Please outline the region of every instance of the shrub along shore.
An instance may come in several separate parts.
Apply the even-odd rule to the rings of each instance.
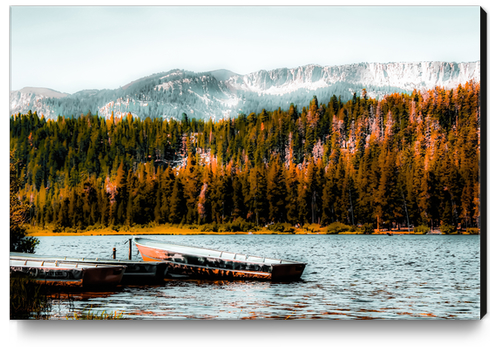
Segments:
[[[109,235],[209,235],[253,234],[255,235],[274,234],[344,234],[361,235],[370,234],[374,235],[379,234],[409,234],[420,235],[434,233],[438,233],[447,235],[464,234],[479,234],[479,229],[475,228],[469,228],[465,230],[446,230],[444,229],[431,231],[427,226],[421,226],[410,229],[391,230],[383,229],[378,230],[373,228],[371,224],[360,226],[351,226],[336,222],[326,226],[322,226],[318,224],[309,224],[292,226],[290,223],[282,223],[272,224],[260,227],[254,225],[251,223],[246,223],[208,224],[201,225],[173,224],[164,224],[160,225],[152,224],[148,225],[120,226],[108,226],[110,227],[96,226],[90,227],[83,230],[68,228],[61,229],[51,225],[47,225],[43,227],[37,226],[29,226],[27,229],[27,236],[39,237],[40,236],[86,236]]]

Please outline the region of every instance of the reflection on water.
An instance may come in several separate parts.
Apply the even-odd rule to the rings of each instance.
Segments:
[[[395,237],[380,235],[198,235],[192,236],[151,236],[162,240],[236,252],[308,262],[301,280],[289,283],[243,281],[167,280],[163,286],[128,286],[109,293],[75,293],[59,295],[53,302],[53,319],[59,319],[84,310],[124,313],[123,317],[129,319],[478,319],[480,306],[480,240],[478,236],[456,236],[406,235]],[[36,253],[86,257],[111,258],[113,246],[117,248],[117,258],[124,259],[128,257],[127,236],[41,237]],[[141,259],[137,249],[133,247],[133,259]]]

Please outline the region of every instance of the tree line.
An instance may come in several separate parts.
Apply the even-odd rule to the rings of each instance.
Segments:
[[[219,121],[191,119],[184,113],[180,120],[140,119],[130,114],[106,119],[90,113],[74,117],[59,116],[56,120],[47,120],[35,113],[18,114],[10,116],[10,148],[18,185],[17,199],[29,205],[30,224],[82,229],[97,226],[113,226],[176,223],[190,224],[225,223],[238,220],[261,225],[286,222],[292,224],[316,223],[326,225],[336,222],[352,225],[372,224],[390,228],[410,225],[436,227],[479,227],[480,207],[480,84],[469,82],[454,89],[437,88],[432,90],[390,94],[379,100],[368,97],[365,91],[346,100],[334,95],[321,103],[314,95],[307,107],[298,108],[292,103],[288,109],[263,110],[259,113],[239,114],[234,118]]]

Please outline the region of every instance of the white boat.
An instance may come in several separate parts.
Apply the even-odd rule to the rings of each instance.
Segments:
[[[164,261],[168,263],[167,276],[172,277],[207,278],[218,279],[255,279],[284,281],[291,280],[296,280],[300,278],[307,263],[295,261],[262,257],[184,245],[164,242],[157,240],[138,237],[134,237],[133,240],[137,247],[144,261]]]

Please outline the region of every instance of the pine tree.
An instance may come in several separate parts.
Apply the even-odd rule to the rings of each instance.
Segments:
[[[233,202],[232,219],[235,220],[240,218],[246,219],[246,213],[244,193],[243,185],[244,183],[244,175],[237,171],[232,178],[232,190],[233,194],[232,198]]]
[[[181,172],[182,176],[183,190],[183,195],[186,202],[186,207],[187,211],[186,218],[186,222],[190,224],[198,221],[198,213],[197,209],[200,190],[202,185],[201,180],[201,174],[199,168],[196,164],[195,155],[191,152],[189,152],[185,169]]]
[[[22,252],[33,253],[36,246],[39,242],[37,239],[31,237],[27,237],[26,229],[26,225],[28,221],[28,215],[29,205],[24,202],[20,201],[17,195],[20,189],[20,181],[17,176],[17,167],[20,162],[14,160],[14,156],[12,152],[10,154],[10,252]]]
[[[273,222],[281,222],[285,220],[286,214],[286,196],[287,194],[285,182],[285,177],[281,163],[279,162],[279,158],[276,156],[270,164],[267,174],[267,198],[269,205],[269,214],[268,219]]]
[[[286,187],[286,218],[289,223],[296,225],[299,221],[297,209],[298,209],[297,202],[297,189],[298,183],[296,167],[292,162],[286,171],[285,179]]]
[[[184,215],[185,210],[184,199],[182,192],[182,185],[177,177],[173,183],[172,193],[169,202],[169,222],[172,223],[177,224],[181,222]]]

